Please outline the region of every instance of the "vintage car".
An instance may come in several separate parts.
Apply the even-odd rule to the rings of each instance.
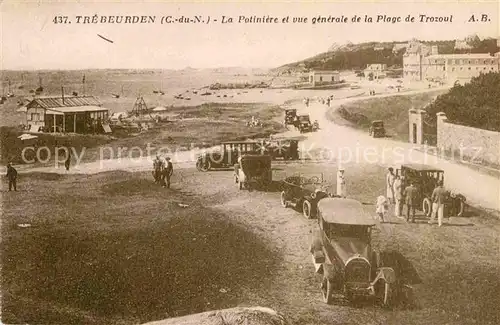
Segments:
[[[295,109],[286,109],[285,111],[285,115],[284,124],[287,125],[293,125],[295,121],[295,119],[297,115],[297,110]]]
[[[234,176],[235,182],[240,190],[254,188],[266,189],[271,185],[272,181],[271,156],[267,155],[253,155],[245,154],[238,158],[239,162],[234,165]]]
[[[375,137],[373,138],[380,137],[385,137],[386,135],[384,124],[385,123],[381,120],[376,120],[371,122],[371,125],[369,129],[369,135]]]
[[[237,161],[238,157],[244,154],[262,154],[262,143],[257,141],[233,141],[231,142],[225,142],[221,143],[219,150],[212,152],[207,152],[201,155],[197,158],[196,165],[197,169],[201,171],[208,171],[214,168],[231,168]]]
[[[316,216],[318,202],[325,197],[334,196],[328,190],[329,185],[325,183],[323,179],[323,175],[308,177],[301,175],[286,177],[283,182],[281,196],[281,203],[284,208],[291,207],[295,208],[303,213],[304,217],[310,219]]]
[[[444,182],[444,171],[435,167],[423,164],[403,164],[400,169],[396,169],[396,174],[402,177],[401,195],[402,195],[404,201],[404,189],[413,182],[418,191],[416,206],[423,212],[425,216],[430,217],[432,212],[432,207],[431,196],[439,181]],[[462,216],[465,210],[465,198],[462,194],[456,193],[452,193],[445,204],[444,211],[444,217],[455,216]]]
[[[309,115],[299,115],[298,118],[298,126],[297,126],[300,132],[300,133],[311,132],[312,132],[313,128]]]
[[[299,160],[299,155],[298,144],[299,140],[292,138],[284,138],[282,139],[272,139],[264,141],[265,154],[270,155],[273,159],[282,158],[285,160]]]
[[[336,297],[340,296],[352,302],[361,297],[375,297],[383,306],[390,306],[395,301],[396,293],[401,292],[394,268],[384,264],[379,254],[373,251],[371,245],[371,229],[375,224],[373,218],[365,212],[361,203],[353,199],[337,198],[325,198],[318,202],[318,211],[319,233],[314,240],[310,248],[316,272],[322,275],[322,283],[321,287],[323,299],[327,304],[332,304]]]

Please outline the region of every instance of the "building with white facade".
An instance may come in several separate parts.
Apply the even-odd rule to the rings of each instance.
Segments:
[[[338,71],[328,70],[313,70],[309,72],[309,83],[313,86],[317,86],[331,84],[340,82],[340,74]]]
[[[482,73],[495,72],[499,72],[499,57],[484,53],[450,54],[439,54],[437,46],[430,47],[420,43],[415,43],[408,47],[406,52],[403,57],[403,77],[410,80],[430,80],[437,79],[450,82],[461,81],[466,81]]]
[[[371,75],[373,79],[380,79],[385,77],[386,75],[387,65],[385,64],[370,64],[366,66],[368,67],[364,70],[364,73],[365,77],[370,78],[370,74]]]

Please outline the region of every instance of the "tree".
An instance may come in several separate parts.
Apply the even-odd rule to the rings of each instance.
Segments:
[[[426,108],[427,112],[427,122],[433,125],[436,123],[436,113],[440,112],[444,112],[450,122],[488,130],[500,132],[500,73],[487,73],[472,79],[470,83],[463,85],[456,85],[447,93],[438,97],[435,101]]]

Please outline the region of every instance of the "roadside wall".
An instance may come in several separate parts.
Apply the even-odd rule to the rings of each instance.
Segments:
[[[448,122],[445,113],[441,112],[437,114],[437,147],[441,150],[448,150],[456,154],[462,152],[464,157],[477,163],[484,162],[500,165],[500,133],[466,126],[459,125]]]

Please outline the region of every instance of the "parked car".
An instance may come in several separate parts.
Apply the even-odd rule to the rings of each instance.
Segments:
[[[218,150],[214,152],[208,152],[201,155],[197,158],[196,165],[197,169],[201,171],[208,171],[214,168],[232,168],[237,161],[238,157],[244,154],[262,154],[263,147],[261,142],[253,141],[234,141],[230,142],[223,142]]]
[[[432,212],[432,207],[431,196],[439,181],[444,182],[444,171],[435,167],[423,164],[403,164],[400,169],[396,169],[396,175],[402,176],[401,196],[403,196],[405,188],[413,182],[418,191],[416,206],[423,212],[425,216],[430,217]],[[466,197],[459,193],[453,193],[445,203],[444,210],[444,217],[455,216],[461,216],[465,210],[465,205]]]
[[[396,296],[402,289],[396,275],[395,269],[389,265],[384,265],[378,253],[372,250],[371,241],[371,229],[375,224],[373,218],[364,211],[361,203],[353,199],[337,198],[325,198],[318,202],[318,212],[319,234],[314,240],[310,248],[316,272],[322,275],[321,289],[324,302],[331,305],[334,301],[334,294],[340,294],[351,302],[360,297],[375,297],[383,306],[392,306]]]
[[[281,139],[279,140],[276,139],[272,140],[265,140],[265,154],[270,155],[273,159],[282,158],[285,160],[299,160],[298,140],[294,139]]]
[[[300,133],[311,132],[312,132],[313,127],[312,126],[309,115],[299,115],[298,118],[299,125],[298,126]]]
[[[285,112],[285,117],[284,121],[285,125],[293,125],[296,117],[297,115],[297,110],[295,109],[286,109]]]
[[[297,175],[299,176],[287,176],[283,182],[283,189],[281,193],[281,203],[284,208],[293,207],[302,212],[304,216],[308,219],[315,217],[317,212],[317,205],[320,200],[326,197],[332,196],[334,195],[328,192],[328,186],[324,181],[322,176],[316,176],[308,177]]]
[[[371,125],[369,129],[369,135],[375,137],[373,138],[380,137],[385,137],[386,133],[385,131],[384,122],[381,120],[376,120],[371,122]]]
[[[272,182],[272,173],[271,164],[272,158],[268,155],[250,155],[246,154],[241,156],[238,163],[234,165],[234,174],[235,182],[240,190],[253,188],[268,189]]]

